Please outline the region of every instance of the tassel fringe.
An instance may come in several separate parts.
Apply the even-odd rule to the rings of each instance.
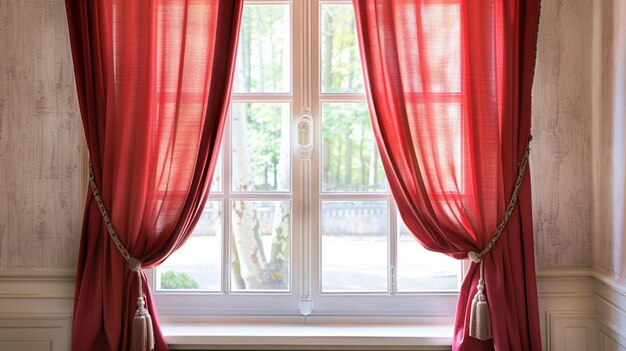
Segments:
[[[484,341],[492,338],[492,331],[488,303],[484,291],[485,286],[483,276],[483,264],[481,260],[480,265],[480,278],[478,282],[476,295],[474,296],[471,307],[469,329],[469,336]]]
[[[131,339],[131,351],[150,351],[154,350],[155,340],[151,316],[145,306],[144,298],[140,296],[137,300],[138,307],[135,313],[133,320]]]
[[[492,338],[491,325],[489,311],[489,307],[483,292],[484,286],[482,279],[478,283],[478,290],[472,302],[470,317],[470,321],[469,336],[484,341]]]

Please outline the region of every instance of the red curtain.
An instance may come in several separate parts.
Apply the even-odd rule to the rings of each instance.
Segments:
[[[227,115],[239,28],[243,1],[191,0],[129,1],[125,0],[67,0],[66,5],[79,101],[87,144],[95,178],[114,225],[130,255],[140,260],[145,268],[157,266],[185,242],[201,213],[207,197]],[[127,350],[138,291],[136,274],[132,273],[107,234],[91,191],[87,198],[77,272],[72,340],[72,350]],[[154,303],[144,281],[148,309],[155,322],[156,350],[167,350],[168,346],[159,329]]]
[[[531,87],[533,78],[540,0],[354,0],[360,46],[372,122],[388,181],[402,218],[419,242],[429,249],[463,260],[471,250],[480,252],[490,240],[504,213],[513,191],[519,166],[530,134]],[[534,262],[529,171],[527,168],[518,203],[502,235],[493,248],[484,258],[485,281],[494,340],[482,341],[469,337],[467,327],[472,299],[475,293],[479,274],[478,265],[472,263],[460,290],[455,327],[454,350],[541,350]]]

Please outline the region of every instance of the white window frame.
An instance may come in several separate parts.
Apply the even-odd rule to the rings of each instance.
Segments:
[[[290,101],[292,109],[291,130],[292,145],[291,190],[287,193],[271,193],[271,199],[289,199],[291,203],[291,260],[289,292],[255,292],[229,293],[229,266],[223,269],[222,280],[223,293],[188,291],[157,291],[155,269],[146,272],[162,321],[196,321],[222,319],[304,322],[308,320],[334,320],[338,318],[366,316],[383,320],[398,320],[404,317],[451,323],[454,316],[458,292],[443,291],[415,292],[397,292],[395,269],[398,218],[396,206],[389,192],[377,194],[321,193],[320,175],[321,107],[322,102],[339,101],[366,102],[365,94],[321,94],[319,51],[319,10],[322,4],[351,4],[351,0],[245,0],[248,4],[290,4],[292,32],[291,37],[292,53],[291,94],[233,94],[231,102],[255,100],[260,101]],[[388,204],[390,293],[321,293],[320,227],[319,212],[322,199],[361,201],[366,200],[385,200]],[[229,264],[230,244],[228,237],[230,222],[230,202],[234,199],[269,199],[265,193],[230,193],[230,162],[224,162],[222,169],[222,192],[211,193],[209,200],[222,200],[224,232],[222,252],[224,264]],[[307,129],[313,145],[298,145],[298,131],[300,127]],[[229,122],[224,132],[223,145],[230,143],[231,127]],[[458,266],[463,273],[466,269],[466,262]]]

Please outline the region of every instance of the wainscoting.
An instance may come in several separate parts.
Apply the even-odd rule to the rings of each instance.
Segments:
[[[0,271],[0,350],[13,351],[65,351],[70,349],[70,339],[73,303],[74,277],[74,272],[65,270],[38,270],[36,271]]]
[[[618,284],[617,280],[610,278],[590,269],[553,269],[538,273],[538,285],[540,312],[542,327],[542,338],[544,351],[626,351],[626,288]]]
[[[626,288],[613,279],[590,269],[552,269],[538,273],[538,285],[543,345],[545,351],[626,351]],[[65,270],[39,270],[35,271],[0,271],[0,350],[33,351],[45,350],[60,351],[69,350],[74,280],[73,272]]]

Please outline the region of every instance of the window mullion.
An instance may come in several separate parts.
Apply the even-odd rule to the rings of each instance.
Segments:
[[[389,217],[388,221],[389,225],[389,239],[390,251],[389,255],[390,265],[390,291],[391,295],[396,295],[398,290],[398,285],[397,264],[398,266],[397,254],[398,240],[397,242],[398,224],[398,219],[397,208],[392,196],[388,194],[388,207],[389,211],[388,213]]]
[[[311,258],[312,251],[311,246],[312,221],[311,212],[312,197],[311,180],[312,163],[311,154],[312,150],[307,147],[313,142],[314,129],[311,120],[311,75],[311,63],[312,59],[311,48],[311,0],[301,0],[294,2],[294,19],[293,23],[294,37],[294,66],[295,72],[294,77],[294,107],[295,143],[298,147],[295,159],[299,183],[295,188],[300,190],[297,194],[299,209],[300,224],[299,228],[300,248],[300,284],[299,309],[301,314],[306,316],[311,313],[312,306],[311,293],[312,289]],[[300,16],[296,20],[295,16]]]
[[[231,133],[232,123],[230,123],[230,112],[223,137],[223,162],[226,163],[222,165],[223,179],[222,187],[223,187],[222,209],[223,223],[222,233],[223,241],[222,250],[223,248],[222,261],[222,290],[224,294],[230,294],[230,281],[231,277],[230,273],[231,257],[231,231],[230,208],[230,204],[229,200],[231,189],[231,150],[232,146],[231,139]]]
[[[321,248],[320,241],[321,237],[320,218],[320,163],[322,139],[322,129],[320,111],[320,76],[319,71],[320,65],[319,42],[319,0],[307,0],[308,12],[307,38],[309,49],[309,58],[307,75],[309,82],[309,104],[313,122],[314,136],[314,148],[311,156],[310,193],[310,209],[309,213],[310,223],[309,248],[310,256],[308,261],[310,277],[310,295],[315,298],[320,295],[321,289]]]

